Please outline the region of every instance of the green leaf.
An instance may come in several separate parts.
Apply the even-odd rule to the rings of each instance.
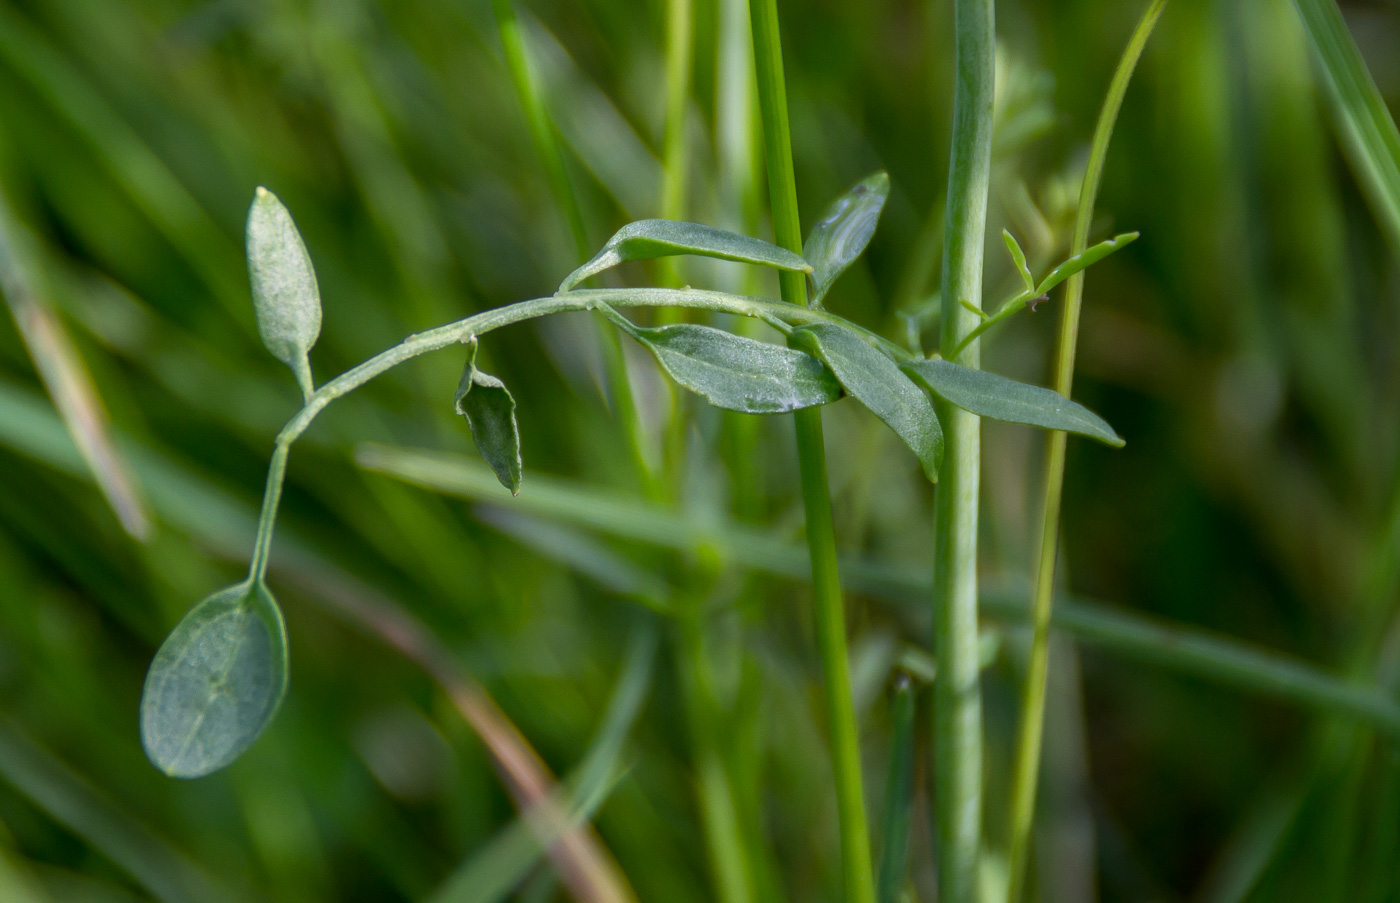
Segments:
[[[1139,237],[1139,232],[1119,234],[1113,238],[1089,247],[1081,253],[1067,259],[1056,267],[1032,290],[1035,295],[1043,295],[1066,279],[1131,243]]]
[[[150,761],[171,777],[191,778],[203,776],[228,765],[253,743],[272,719],[286,691],[288,679],[286,635],[282,615],[272,595],[262,583],[244,582],[209,595],[187,614],[158,650],[146,678],[140,710],[142,741]]]
[[[832,203],[812,229],[804,245],[803,255],[812,266],[813,293],[810,300],[811,306],[818,306],[833,283],[863,252],[871,240],[890,189],[888,173],[878,172],[865,178]]]
[[[705,225],[661,219],[647,219],[628,224],[618,231],[597,255],[570,274],[560,285],[559,293],[567,292],[583,281],[621,263],[634,260],[683,255],[696,255],[762,265],[793,272],[811,272],[811,266],[796,253],[758,239]]]
[[[321,313],[319,290],[311,261],[302,239],[289,213],[274,194],[259,186],[249,212],[246,229],[246,251],[253,297],[259,331],[265,345],[272,354],[292,368],[305,396],[313,392],[313,383],[307,354],[319,336]]]
[[[1004,241],[1016,268],[1022,279],[1026,291],[1034,293],[1036,285],[1034,278],[1028,267],[1025,254],[1012,234],[1004,228],[1002,235]]]
[[[953,405],[983,417],[1085,435],[1115,447],[1124,446],[1124,441],[1102,418],[1080,405],[1052,390],[1015,381],[987,371],[965,367],[942,358],[905,362],[901,367],[929,390]]]
[[[819,360],[804,352],[739,336],[708,327],[689,324],[680,324],[651,328],[638,327],[606,305],[599,308],[622,329],[650,351],[664,371],[679,384],[705,397],[713,406],[745,413],[765,414],[778,413],[829,403],[841,398],[842,390],[835,377]]]
[[[468,357],[454,400],[456,411],[467,419],[476,446],[503,485],[514,495],[518,494],[522,476],[522,464],[518,426],[513,397],[500,379],[476,369],[475,362],[479,344],[474,336],[468,343]]]
[[[790,344],[815,356],[830,368],[844,389],[859,400],[890,427],[916,454],[927,477],[936,482],[943,454],[944,443],[941,428],[928,396],[901,371],[894,361],[850,330],[833,324],[815,324],[793,330],[789,338]]]

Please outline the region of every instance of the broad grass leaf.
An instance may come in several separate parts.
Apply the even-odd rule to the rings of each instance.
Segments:
[[[647,219],[628,224],[618,231],[597,255],[570,274],[560,285],[559,292],[569,291],[588,278],[626,261],[683,255],[695,255],[762,265],[793,272],[809,272],[812,268],[802,257],[793,252],[761,240],[725,230],[699,224],[661,219]]]
[[[1083,270],[1136,240],[1140,234],[1136,232],[1119,234],[1113,238],[1094,245],[1082,252],[1067,259],[1053,269],[1034,289],[1035,295],[1043,295],[1071,276]]]
[[[850,330],[834,324],[815,324],[794,330],[789,338],[790,344],[817,357],[829,367],[846,392],[858,399],[892,429],[916,454],[928,479],[936,481],[943,454],[944,442],[941,428],[928,395],[910,380],[890,358]]]
[[[290,214],[274,194],[259,186],[249,212],[246,229],[246,253],[259,332],[265,345],[272,354],[292,368],[305,396],[311,394],[314,386],[307,354],[318,338],[321,325],[321,306],[318,285],[310,257]]]
[[[1118,448],[1126,444],[1108,423],[1088,409],[1049,389],[1018,382],[987,371],[965,367],[946,360],[935,359],[906,362],[900,366],[917,381],[946,401],[972,413],[993,419],[1080,434]]]
[[[518,425],[515,414],[516,405],[512,395],[501,380],[477,369],[475,363],[479,343],[474,337],[468,344],[468,357],[454,400],[455,411],[467,419],[476,447],[502,483],[514,495],[519,493],[523,470]]]
[[[260,582],[238,584],[206,597],[186,615],[158,650],[146,678],[140,712],[142,741],[150,761],[171,777],[198,778],[228,765],[252,744],[272,719],[286,691],[288,676],[286,634],[281,612],[267,588]]]
[[[773,414],[829,403],[842,397],[841,387],[834,375],[819,360],[804,352],[735,335],[713,328],[686,323],[652,328],[638,327],[608,307],[603,309],[610,319],[651,352],[664,371],[677,383],[706,398],[713,406],[744,413]]]
[[[863,179],[830,205],[808,235],[802,253],[812,267],[813,292],[809,303],[817,307],[833,283],[863,252],[871,240],[890,189],[888,173],[878,172]]]

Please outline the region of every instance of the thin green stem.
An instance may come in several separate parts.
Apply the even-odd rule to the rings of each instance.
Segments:
[[[982,805],[982,723],[978,643],[977,531],[980,472],[980,420],[971,414],[940,400],[935,408],[945,434],[945,456],[935,497],[934,607],[934,647],[939,666],[934,708],[935,797],[939,835],[939,898],[946,903],[971,903],[976,900]],[[945,231],[940,348],[945,357],[973,368],[980,364],[980,348],[975,340],[955,356],[962,340],[982,319],[966,306],[981,308],[983,253],[990,172],[994,78],[994,9],[992,0],[955,0],[955,72],[952,139]]]
[[[249,570],[249,582],[255,584],[264,583],[270,551],[270,547],[281,496],[290,446],[295,437],[285,438],[280,434],[271,456],[262,507],[260,513],[253,554]]]
[[[1049,634],[1067,439],[1065,432],[1052,431],[1047,440],[1045,459],[1046,476],[1032,606],[1033,637],[1025,681],[1011,797],[1008,903],[1018,903],[1023,890],[1036,798],[1048,670]],[[1153,0],[1136,28],[1116,70],[1096,126],[1081,191],[1070,253],[1079,254],[1087,247],[1097,193],[1112,132],[1127,87],[1147,40],[1164,8],[1167,0]],[[1067,397],[1071,395],[1084,276],[1081,271],[1067,280],[1056,358],[1054,389]]]
[[[869,836],[862,781],[857,726],[851,690],[844,613],[827,476],[821,413],[815,408],[795,412],[799,465],[812,572],[816,627],[825,680],[825,694],[840,827],[844,900],[848,903],[874,903],[874,891]],[[775,237],[778,245],[800,253],[802,246],[776,0],[751,0],[750,10],[758,89]],[[782,300],[805,309],[807,302],[805,275],[785,272],[780,274]]]

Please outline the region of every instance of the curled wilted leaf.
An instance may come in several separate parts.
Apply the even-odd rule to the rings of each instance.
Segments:
[[[790,344],[813,355],[828,365],[844,389],[859,400],[889,426],[916,454],[928,479],[936,482],[944,447],[942,431],[928,396],[901,371],[894,361],[849,329],[833,324],[816,324],[795,329],[789,337]]]
[[[638,327],[607,306],[602,309],[606,316],[650,351],[664,371],[679,384],[705,397],[714,406],[745,413],[774,414],[829,403],[841,398],[842,390],[835,377],[820,361],[806,353],[699,325],[679,324],[652,328]]]
[[[281,612],[267,588],[259,581],[241,583],[208,596],[186,615],[158,650],[147,675],[140,710],[142,742],[149,758],[157,767],[172,777],[195,778],[227,766],[252,744],[270,722],[284,696],[288,679],[286,635]]]
[[[467,419],[476,447],[504,485],[514,494],[518,494],[522,476],[522,462],[514,398],[501,380],[477,369],[475,363],[478,347],[477,339],[473,337],[468,343],[468,357],[454,400],[455,410]]]
[[[810,300],[811,306],[818,306],[832,284],[863,252],[871,240],[890,189],[889,176],[884,172],[878,172],[863,179],[831,204],[809,234],[803,249],[803,255],[812,266],[813,293]]]
[[[308,354],[318,337],[321,324],[321,304],[314,269],[303,241],[289,213],[274,194],[259,186],[249,212],[246,229],[246,251],[253,297],[259,332],[265,345],[272,354],[292,368],[305,395],[311,395],[313,385]]]
[[[807,272],[812,269],[802,257],[793,252],[761,240],[725,230],[699,224],[661,219],[647,219],[628,224],[618,231],[597,255],[570,274],[560,286],[559,292],[569,291],[585,280],[623,262],[635,260],[684,255],[695,255],[755,264],[796,272]]]
[[[917,381],[947,402],[977,415],[993,419],[1080,434],[1116,447],[1124,445],[1124,441],[1106,421],[1086,408],[1050,389],[1018,382],[987,371],[965,367],[941,358],[906,362],[899,365]]]

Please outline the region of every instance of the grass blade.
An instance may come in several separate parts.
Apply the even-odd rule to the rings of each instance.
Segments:
[[[908,867],[908,838],[913,800],[914,758],[915,693],[912,680],[906,675],[900,675],[892,706],[894,723],[889,770],[886,785],[883,838],[883,847],[877,874],[876,903],[898,903]]]
[[[1334,0],[1294,0],[1327,82],[1334,112],[1352,162],[1380,221],[1394,243],[1400,250],[1400,134]]]
[[[112,444],[106,413],[97,389],[56,313],[36,289],[34,268],[23,263],[22,252],[29,239],[13,214],[5,197],[0,193],[0,287],[26,347],[53,402],[95,480],[128,535],[143,542],[150,534],[150,517],[129,466]]]

